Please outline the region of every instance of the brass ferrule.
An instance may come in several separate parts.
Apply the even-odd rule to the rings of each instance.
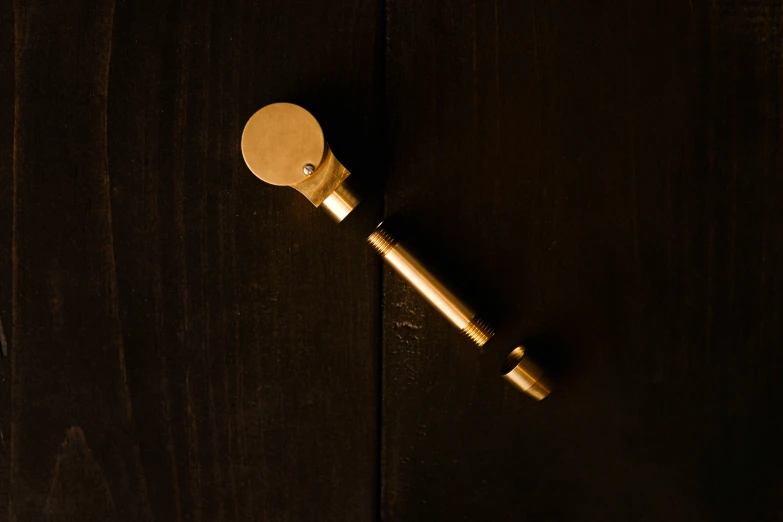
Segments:
[[[405,279],[445,317],[469,338],[479,346],[483,346],[494,334],[493,330],[463,301],[416,258],[413,254],[385,229],[381,224],[368,238],[368,242],[383,258],[390,265]]]
[[[358,204],[360,200],[352,188],[347,180],[343,180],[343,182],[334,189],[322,202],[320,206],[337,222],[341,222]]]

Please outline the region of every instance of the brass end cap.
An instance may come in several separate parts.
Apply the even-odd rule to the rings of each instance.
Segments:
[[[542,369],[532,360],[530,356],[526,356],[526,351],[524,346],[517,346],[509,355],[503,367],[503,377],[518,389],[536,400],[543,400],[550,392],[552,387],[550,381],[545,375]]]

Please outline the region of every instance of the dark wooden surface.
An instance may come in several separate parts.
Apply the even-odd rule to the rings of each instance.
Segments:
[[[783,215],[779,207],[783,190],[783,9],[777,1],[479,2],[398,1],[198,2],[141,1],[45,2],[16,0],[0,6],[0,319],[8,353],[0,357],[0,520],[220,521],[225,520],[783,520],[783,296]],[[367,199],[342,225],[335,225],[295,192],[267,186],[248,173],[237,147],[242,127],[254,110],[275,100],[303,104],[319,118],[338,157],[352,171]],[[365,236],[385,215],[475,301],[500,330],[482,351],[473,348],[362,244]],[[541,404],[528,400],[499,379],[500,361],[524,338],[557,378],[555,392]]]

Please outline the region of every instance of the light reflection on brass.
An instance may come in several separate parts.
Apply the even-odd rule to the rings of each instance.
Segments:
[[[428,269],[406,248],[397,241],[383,226],[379,225],[375,232],[368,237],[368,241],[383,258],[445,317],[468,337],[479,346],[483,346],[494,334],[493,330],[466,304]]]
[[[339,223],[358,205],[359,201],[350,187],[347,180],[341,184],[322,202],[321,207]]]

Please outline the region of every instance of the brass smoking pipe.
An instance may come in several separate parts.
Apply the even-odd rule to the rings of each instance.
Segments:
[[[277,103],[263,107],[250,118],[243,131],[241,145],[243,156],[248,167],[258,178],[273,185],[294,187],[317,207],[323,208],[339,223],[359,204],[359,199],[347,183],[350,173],[336,158],[329,147],[318,122],[308,111],[294,104]],[[368,242],[384,259],[446,318],[481,348],[494,334],[493,329],[443,281],[381,224],[368,238]],[[517,388],[538,401],[550,394],[551,386],[543,371],[526,353],[524,346],[518,346],[509,354],[503,369],[503,376]]]
[[[260,179],[273,185],[294,187],[317,207],[322,207],[339,223],[358,205],[359,200],[347,185],[346,180],[350,174],[331,152],[318,122],[308,111],[296,105],[287,103],[275,103],[262,108],[251,117],[244,128],[241,143],[242,154],[249,169]]]

